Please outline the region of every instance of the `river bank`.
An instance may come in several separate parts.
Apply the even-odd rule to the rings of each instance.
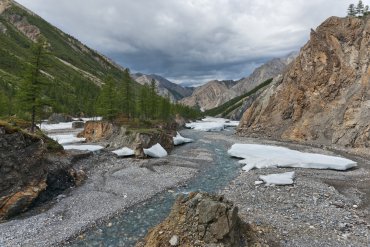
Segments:
[[[198,132],[184,129],[183,136],[194,138],[195,142],[176,148],[167,158],[150,160],[118,159],[110,152],[102,151],[79,161],[74,166],[85,171],[89,177],[82,186],[69,190],[48,205],[11,221],[0,224],[0,246],[130,246],[143,236],[148,228],[154,226],[166,216],[177,194],[195,190],[221,193],[238,205],[243,219],[253,227],[256,237],[272,246],[311,246],[316,240],[324,244],[319,246],[365,246],[368,222],[368,202],[369,194],[364,194],[363,188],[368,188],[369,180],[369,160],[349,156],[360,164],[358,168],[344,172],[289,168],[253,170],[249,172],[242,172],[237,160],[229,157],[226,152],[233,143],[256,143],[282,145],[305,151],[332,154],[331,152],[306,146],[243,138],[232,135],[233,131],[215,132]],[[291,186],[278,187],[254,186],[259,175],[289,171],[296,171],[295,185]]]

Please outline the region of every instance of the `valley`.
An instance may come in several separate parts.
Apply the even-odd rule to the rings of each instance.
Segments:
[[[165,247],[169,246],[190,247],[267,247],[271,246],[306,247],[365,247],[370,245],[370,8],[361,1],[348,5],[346,17],[333,16],[343,14],[343,4],[329,0],[323,6],[316,3],[295,3],[296,12],[292,11],[293,1],[286,1],[287,10],[274,3],[241,3],[205,1],[163,1],[143,3],[126,1],[108,2],[77,0],[73,3],[0,0],[0,247],[105,246]],[[265,13],[266,7],[271,7],[277,14]],[[74,33],[84,42],[63,31]]]

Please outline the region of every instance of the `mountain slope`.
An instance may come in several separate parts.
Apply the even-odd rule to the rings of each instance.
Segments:
[[[0,107],[0,114],[14,114],[16,110],[13,102],[19,86],[24,77],[25,72],[32,56],[30,47],[35,40],[42,34],[49,45],[49,53],[46,60],[48,66],[42,69],[43,77],[50,85],[44,92],[46,96],[53,101],[52,111],[57,111],[71,113],[78,113],[82,112],[86,114],[92,113],[96,99],[100,90],[99,86],[101,85],[107,75],[112,75],[118,82],[123,75],[124,69],[100,54],[90,49],[74,38],[49,24],[38,16],[11,0],[0,0],[0,101],[3,107]]]
[[[298,57],[284,75],[282,80],[274,84],[266,91],[259,98],[245,113],[238,129],[239,135],[255,135],[302,142],[309,142],[355,148],[369,151],[370,141],[370,63],[370,19],[331,17],[318,27],[316,31],[312,30],[309,42],[302,48]]]
[[[224,103],[230,99],[236,96],[235,93],[229,90],[231,87],[235,85],[235,81],[219,81],[215,80],[207,83],[206,84],[196,88],[191,96],[185,98],[180,101],[182,104],[193,107],[196,107],[202,110],[202,111],[214,108]]]
[[[286,56],[279,58],[275,58],[267,62],[259,67],[255,69],[251,75],[238,81],[238,83],[230,89],[238,95],[240,95],[251,90],[257,86],[261,83],[270,78],[273,78],[282,73],[289,63],[290,63],[298,56],[297,52],[292,52]]]
[[[183,87],[168,80],[167,79],[157,75],[152,74],[150,75],[146,75],[139,73],[138,74],[134,74],[133,77],[138,83],[142,85],[146,84],[150,84],[153,79],[155,80],[157,88],[157,91],[159,95],[165,97],[169,96],[172,102],[173,101],[174,102],[191,95],[193,91],[192,89]]]
[[[219,107],[224,104],[236,97],[242,96],[244,94],[249,92],[268,79],[273,78],[281,74],[290,62],[293,61],[297,54],[296,52],[293,52],[282,58],[275,58],[267,62],[254,70],[252,74],[249,76],[233,83],[232,87],[226,86],[220,86],[216,87],[213,85],[207,85],[208,83],[198,88],[194,91],[193,95],[189,97],[182,100],[181,102],[186,105],[194,107],[195,106],[199,106],[199,108],[204,110],[208,110]],[[215,81],[208,82],[214,85]]]

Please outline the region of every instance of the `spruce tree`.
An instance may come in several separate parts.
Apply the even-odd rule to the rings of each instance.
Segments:
[[[152,79],[150,85],[149,97],[148,101],[149,101],[150,112],[150,116],[153,120],[154,119],[157,117],[158,107],[158,99],[156,83],[154,79]]]
[[[117,116],[118,112],[117,90],[116,84],[113,79],[113,78],[109,76],[106,80],[102,88],[98,101],[98,114],[99,114],[104,117],[103,118],[108,120],[111,121]]]
[[[126,69],[124,72],[122,87],[122,107],[123,107],[122,112],[126,114],[129,118],[134,117],[135,110],[134,109],[135,106],[134,101],[135,100],[134,91],[132,86],[132,82],[129,69]]]
[[[359,1],[356,8],[356,14],[359,16],[363,16],[364,12],[364,5],[362,1],[363,0],[359,0]]]
[[[355,6],[354,4],[350,4],[347,11],[347,16],[351,16],[352,17],[356,16],[356,11]]]
[[[32,56],[30,64],[28,66],[25,78],[21,84],[17,95],[20,109],[31,114],[31,132],[33,133],[35,129],[36,116],[39,111],[45,104],[43,97],[43,89],[46,84],[41,75],[41,69],[45,66],[44,61],[46,54],[46,46],[47,44],[44,38],[41,36],[36,43],[33,44],[31,48],[32,50]]]

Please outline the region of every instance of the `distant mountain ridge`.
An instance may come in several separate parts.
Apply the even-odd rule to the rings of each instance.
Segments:
[[[292,62],[298,53],[297,52],[293,52],[281,58],[275,58],[256,68],[250,76],[241,79],[237,81],[211,81],[199,87],[196,87],[192,95],[181,100],[180,102],[191,107],[197,107],[203,110],[209,110],[220,106],[232,99],[250,91],[257,87],[260,84],[269,79],[277,76],[282,73],[290,62]]]
[[[165,97],[169,96],[172,102],[175,102],[191,95],[193,91],[193,88],[182,87],[182,86],[174,83],[165,78],[155,74],[147,75],[140,73],[135,73],[137,74],[132,74],[133,79],[137,82],[142,85],[146,84],[150,84],[153,79],[155,80],[157,88],[158,95]]]

